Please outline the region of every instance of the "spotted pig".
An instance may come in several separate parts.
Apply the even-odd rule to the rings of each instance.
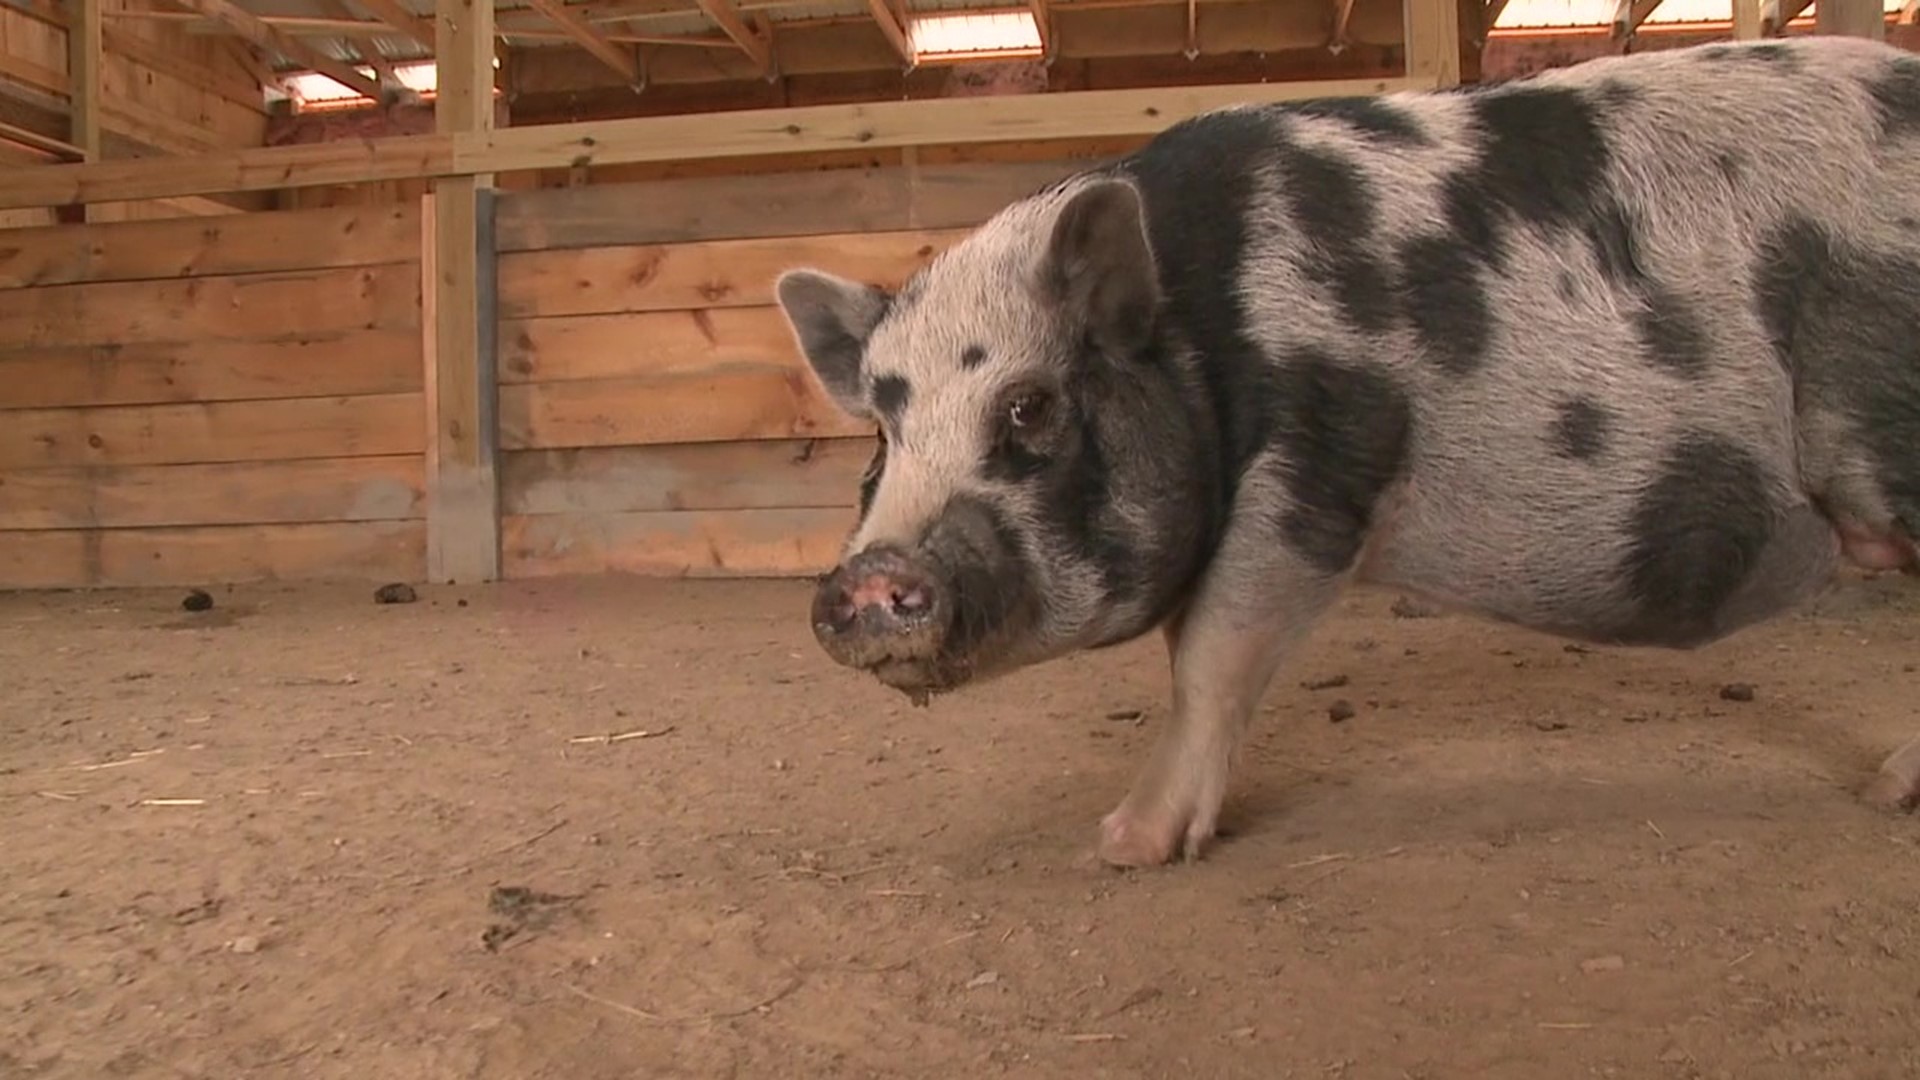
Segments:
[[[1172,656],[1172,714],[1131,790],[1099,826],[1099,853],[1113,865],[1144,865],[1197,855],[1211,838],[1238,746],[1268,682],[1347,585],[1376,582],[1488,618],[1590,643],[1695,649],[1801,605],[1841,562],[1914,572],[1920,523],[1920,57],[1869,40],[1819,37],[1610,57],[1496,86],[1228,108],[1176,124],[1132,156],[1085,171],[1009,206],[894,291],[799,267],[776,282],[789,327],[826,393],[881,433],[842,560],[819,581],[810,619],[826,654],[918,699],[1159,629]],[[1920,739],[1890,756],[1867,792],[1889,806],[1920,801]]]

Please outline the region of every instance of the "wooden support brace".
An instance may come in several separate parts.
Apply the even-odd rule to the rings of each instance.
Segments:
[[[1337,55],[1350,46],[1349,29],[1354,0],[1334,0],[1334,19],[1327,46],[1329,51]],[[1503,4],[1506,0],[1497,0]]]
[[[439,182],[423,202],[422,323],[427,423],[426,457],[427,575],[433,582],[468,583],[498,580],[500,563],[496,314],[497,278],[492,227],[494,192],[469,176]]]
[[[700,9],[753,61],[763,77],[771,79],[775,76],[774,58],[770,42],[746,23],[730,0],[698,0]]]
[[[1611,39],[1617,42],[1631,38],[1645,21],[1659,6],[1662,0],[1616,0],[1611,26]]]
[[[610,41],[604,33],[561,0],[527,0],[528,5],[556,24],[569,38],[605,65],[623,77],[629,86],[638,87],[642,81],[637,59],[631,50],[622,48]]]
[[[68,41],[68,74],[70,139],[85,161],[98,161],[101,157],[101,63],[103,44],[101,0],[69,0]]]
[[[1047,0],[1027,0],[1032,19],[1036,27],[1041,43],[1044,58],[1050,61],[1055,56],[1055,39],[1051,22],[1051,16]]]
[[[1788,24],[1801,15],[1811,4],[1813,0],[1764,0],[1761,11],[1761,34],[1765,37],[1779,36]]]
[[[394,0],[353,0],[376,18],[394,30],[408,37],[429,50],[436,49],[435,33],[433,21],[419,17]]]
[[[1900,12],[1900,22],[1912,25],[1920,25],[1920,0],[1907,0]]]
[[[899,18],[885,0],[867,0],[871,14],[889,43],[910,69],[917,65],[917,58],[910,40]]]
[[[1197,18],[1197,0],[1186,0],[1186,8],[1185,15],[1186,19],[1183,55],[1190,61],[1196,58],[1199,54]]]

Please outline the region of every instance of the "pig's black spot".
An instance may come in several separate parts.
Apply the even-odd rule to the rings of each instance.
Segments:
[[[1526,222],[1541,227],[1578,225],[1588,220],[1605,195],[1610,154],[1594,103],[1580,91],[1568,88],[1514,84],[1472,97],[1472,109],[1487,142],[1469,182],[1489,195],[1497,206]]]
[[[1406,394],[1379,370],[1341,364],[1318,351],[1304,350],[1290,357],[1277,369],[1268,392],[1276,396],[1279,413],[1274,445],[1283,458],[1283,478],[1290,500],[1278,521],[1285,543],[1313,566],[1330,574],[1347,570],[1362,546],[1377,500],[1401,472],[1411,434],[1412,412]]]
[[[1693,308],[1667,289],[1650,286],[1643,290],[1644,305],[1634,316],[1635,328],[1643,349],[1654,361],[1675,374],[1697,377],[1705,371],[1710,357],[1710,342],[1706,328]]]
[[[1920,135],[1920,59],[1901,57],[1891,62],[1884,73],[1869,83],[1868,87],[1878,114],[1883,138],[1890,139],[1902,136]]]
[[[905,378],[895,375],[884,375],[873,378],[871,396],[875,411],[889,423],[897,425],[911,397],[911,386]]]
[[[1454,375],[1469,375],[1483,364],[1492,330],[1492,309],[1470,251],[1444,235],[1415,238],[1402,244],[1399,251],[1401,305],[1427,355],[1443,370]]]
[[[1276,127],[1258,111],[1229,111],[1197,117],[1171,126],[1119,166],[1134,177],[1146,196],[1150,242],[1158,262],[1168,320],[1200,356],[1209,409],[1217,420],[1223,452],[1217,468],[1216,505],[1226,505],[1233,480],[1272,430],[1272,404],[1255,390],[1267,368],[1266,358],[1250,337],[1246,313],[1240,299],[1240,283],[1249,247],[1248,224],[1260,195],[1259,172],[1272,166]]]
[[[1754,276],[1754,303],[1781,365],[1790,371],[1795,368],[1795,337],[1807,305],[1804,297],[1824,279],[1834,261],[1832,242],[1823,229],[1806,218],[1793,218],[1762,240]]]
[[[1442,197],[1442,210],[1452,240],[1469,250],[1491,270],[1498,272],[1506,267],[1504,237],[1496,220],[1490,192],[1477,186],[1472,175],[1456,175],[1445,182]]]
[[[1610,79],[1601,83],[1598,90],[1599,99],[1605,108],[1611,110],[1621,110],[1639,103],[1644,96],[1637,87],[1618,79]]]
[[[863,522],[870,511],[884,473],[887,454],[887,445],[883,435],[876,439],[875,452],[862,474],[859,487],[858,518]]]
[[[1367,248],[1377,220],[1377,203],[1368,181],[1351,160],[1329,152],[1291,147],[1281,150],[1282,190],[1291,205],[1293,219],[1307,245],[1305,267],[1317,280],[1329,285],[1346,319],[1365,332],[1381,332],[1393,321],[1392,296],[1385,269]]]
[[[1805,220],[1790,221],[1765,241],[1755,273],[1755,301],[1781,363],[1793,377],[1797,394],[1805,404],[1845,417],[1859,445],[1873,465],[1873,476],[1895,517],[1910,523],[1920,523],[1920,410],[1920,261],[1857,249]]]
[[[1637,223],[1616,201],[1608,200],[1596,207],[1587,224],[1587,236],[1602,274],[1614,285],[1640,286],[1646,282],[1646,276],[1640,262]]]
[[[971,370],[984,363],[987,357],[987,350],[982,346],[975,344],[966,347],[961,354],[961,364],[964,369]]]
[[[1741,156],[1735,152],[1727,151],[1716,156],[1716,165],[1723,176],[1730,184],[1739,185],[1742,181],[1743,172],[1745,167]]]
[[[1699,431],[1684,433],[1664,454],[1658,471],[1636,502],[1629,523],[1631,539],[1623,567],[1637,615],[1618,637],[1624,643],[1689,648],[1717,637],[1720,612],[1745,582],[1748,572],[1770,540],[1773,516],[1765,472],[1750,451],[1715,433]]]
[[[1576,460],[1591,460],[1604,452],[1612,429],[1613,417],[1609,409],[1591,396],[1581,395],[1562,401],[1557,407],[1557,415],[1551,427],[1551,438],[1557,453]]]
[[[1375,97],[1354,96],[1314,99],[1278,106],[1282,111],[1296,115],[1335,119],[1344,122],[1359,132],[1382,144],[1419,146],[1430,145],[1431,140],[1412,115],[1402,108]]]
[[[1036,599],[1031,571],[1020,536],[992,503],[974,496],[958,495],[949,501],[923,540],[924,546],[941,570],[954,618],[942,651],[964,663],[989,639],[1018,639],[1026,629],[1023,624],[1034,616]]]
[[[1701,58],[1715,62],[1757,63],[1776,66],[1786,70],[1798,70],[1801,58],[1794,49],[1784,43],[1760,43],[1733,46],[1719,45],[1703,48],[1700,52]]]

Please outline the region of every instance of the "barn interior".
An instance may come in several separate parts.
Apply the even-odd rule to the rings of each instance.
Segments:
[[[1159,874],[1119,875],[1086,864],[1083,850],[1164,716],[1165,658],[1152,640],[1012,680],[926,712],[828,669],[807,635],[805,584],[838,555],[874,441],[809,379],[771,294],[775,274],[799,263],[896,283],[1016,197],[1215,105],[1497,82],[1612,54],[1786,35],[1856,34],[1920,52],[1920,0],[0,0],[0,791],[15,819],[0,842],[0,1075],[30,1077],[1025,1076],[1920,1076],[1919,832],[1847,801],[1853,777],[1910,734],[1919,605],[1890,580],[1850,578],[1806,615],[1692,656],[1582,649],[1383,597],[1356,597],[1274,690],[1221,856]]]

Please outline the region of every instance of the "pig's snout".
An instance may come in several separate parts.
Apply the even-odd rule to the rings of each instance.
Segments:
[[[950,605],[938,573],[898,548],[875,546],[850,558],[820,580],[813,601],[812,622],[816,638],[829,656],[842,665],[876,672],[883,680],[907,690],[932,682],[932,668],[947,635]]]

